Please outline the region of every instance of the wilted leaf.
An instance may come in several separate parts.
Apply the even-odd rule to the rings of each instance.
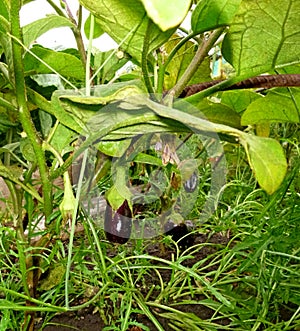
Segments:
[[[284,178],[286,173],[287,168],[287,164],[286,159],[281,146],[276,140],[268,138],[261,137],[250,135],[245,135],[244,138],[245,140],[242,142],[247,152],[250,165],[260,186],[269,194],[273,193],[278,189]]]
[[[114,84],[94,86],[91,90],[91,96],[86,96],[86,89],[74,90],[59,90],[53,93],[51,101],[52,106],[51,109],[51,113],[64,125],[79,133],[82,133],[87,130],[86,125],[91,117],[95,116],[89,123],[91,129],[93,125],[97,126],[97,130],[105,124],[100,122],[98,117],[96,120],[96,116],[104,105],[110,102],[128,97],[132,94],[133,95],[142,93],[142,84],[136,81],[129,81],[131,82],[114,83]],[[103,116],[106,120],[105,125],[109,128],[109,123],[114,126],[117,124],[116,119],[113,114],[110,114],[106,111]],[[117,107],[113,106],[111,107],[115,108]]]
[[[121,48],[127,52],[139,62],[141,61],[142,52],[146,33],[150,20],[147,16],[144,6],[139,0],[129,0],[125,1],[113,0],[80,0],[80,3],[89,10],[95,17],[99,18],[99,23],[102,29],[107,33],[119,44],[121,44]],[[171,36],[175,30],[175,28],[162,32],[158,26],[152,23],[149,30],[149,34],[147,37],[149,41],[149,52],[157,48]]]
[[[48,31],[55,28],[66,27],[70,27],[70,28],[74,27],[74,23],[73,25],[70,20],[64,17],[56,15],[50,15],[46,17],[35,21],[23,27],[23,39],[24,43],[27,47],[39,37]]]
[[[224,26],[230,24],[242,0],[203,0],[199,1],[196,7],[193,12],[191,22],[193,31],[200,33],[211,30],[218,27]]]
[[[241,129],[240,119],[240,115],[233,109],[225,104],[218,102],[213,102],[213,100],[204,99],[200,102],[196,103],[191,107],[187,107],[185,103],[176,108],[182,109],[185,114],[189,114],[199,118],[204,119],[210,121],[214,123],[224,124],[236,128]]]
[[[242,125],[248,125],[259,124],[267,122],[283,122],[300,123],[300,91],[296,88],[292,88],[288,89],[278,88],[279,89],[274,89],[269,92],[266,97],[258,99],[250,104],[242,116]]]
[[[300,62],[300,56],[299,52],[300,38],[299,16],[300,10],[300,1],[288,0],[243,0],[226,36],[223,45],[223,54],[228,62],[232,64],[236,70],[238,75],[255,75],[266,72],[277,67],[288,65],[288,64]]]
[[[153,21],[155,23],[160,27],[163,32],[171,28],[178,26],[184,19],[187,14],[191,4],[191,0],[141,0],[144,5],[148,15]]]

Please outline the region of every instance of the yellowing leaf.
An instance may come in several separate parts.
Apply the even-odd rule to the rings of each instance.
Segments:
[[[284,178],[286,173],[287,168],[287,164],[286,159],[281,146],[276,140],[269,138],[260,137],[251,135],[244,135],[245,142],[242,142],[247,152],[250,165],[260,186],[269,194],[273,193],[278,189]]]
[[[191,0],[142,0],[148,15],[153,21],[155,23],[160,27],[163,32],[171,28],[178,26],[184,19],[187,14],[191,4]]]

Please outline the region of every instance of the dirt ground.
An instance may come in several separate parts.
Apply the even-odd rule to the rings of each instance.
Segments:
[[[51,324],[44,328],[43,331],[65,331],[70,330],[91,331],[102,330],[105,326],[99,314],[93,312],[95,307],[90,307],[90,308],[74,312],[63,313],[56,316],[51,320]],[[212,317],[213,311],[205,306],[198,304],[200,305],[181,305],[175,307],[184,312],[188,312],[193,313],[203,319],[208,319]],[[228,240],[226,237],[218,234],[209,238],[205,234],[201,234],[188,241],[188,246],[192,241],[196,244],[208,242],[218,244],[227,244]],[[173,252],[171,247],[162,251],[158,245],[153,245],[148,248],[148,253],[153,256],[159,257],[170,260]],[[213,253],[216,249],[212,246],[204,246],[195,257],[185,262],[185,266],[192,266],[195,262],[200,260]],[[135,314],[135,320],[147,327],[152,331],[156,331],[157,329],[145,315]],[[165,319],[157,316],[159,312],[156,308],[154,313],[158,320],[166,331],[170,329],[168,325],[169,319]],[[161,274],[166,283],[171,276],[171,272],[168,270],[164,270]],[[154,273],[151,279],[152,284],[159,280]],[[133,327],[127,331],[142,331],[142,329],[138,327]],[[229,324],[225,319],[218,322],[223,325]],[[35,330],[40,330],[40,323],[37,323]],[[151,298],[155,301],[155,297]],[[203,298],[199,297],[199,301]]]

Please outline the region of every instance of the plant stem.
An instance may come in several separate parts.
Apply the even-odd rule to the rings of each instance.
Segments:
[[[91,19],[89,35],[89,40],[87,52],[86,66],[85,71],[86,80],[85,78],[86,94],[86,96],[90,96],[91,90],[91,82],[90,78],[91,74],[90,69],[91,60],[92,48],[92,42],[94,33],[95,19],[93,15],[91,13]]]
[[[168,56],[168,57],[165,62],[159,66],[158,81],[157,93],[162,94],[163,92],[163,85],[165,73],[168,66],[174,57],[181,47],[185,45],[187,41],[191,39],[197,35],[199,33],[191,33],[179,41],[176,45],[172,50]]]
[[[80,29],[81,28],[76,21],[76,20],[72,14],[72,13],[68,5],[66,0],[62,0],[62,1],[65,5],[65,7],[69,20],[73,23],[74,27],[72,29],[76,42],[79,53],[84,67],[86,67],[87,59],[85,48],[83,41],[82,35]],[[81,22],[81,18],[79,21]],[[79,11],[80,13],[82,12],[80,11]]]
[[[64,14],[63,10],[62,10],[51,0],[47,0],[47,1],[52,8],[56,11],[58,15],[65,17],[68,17]]]
[[[145,35],[144,40],[142,55],[141,66],[144,80],[147,90],[149,94],[154,94],[154,91],[150,78],[149,79],[148,63],[149,45],[150,41],[149,39],[152,23],[149,18],[148,20],[147,27]]]
[[[40,174],[42,186],[44,207],[44,212],[46,219],[52,212],[52,186],[51,182],[48,178],[48,171],[44,152],[41,147],[41,143],[38,134],[35,129],[27,104],[26,88],[24,76],[23,57],[23,50],[21,45],[13,38],[11,39],[12,45],[13,64],[15,83],[15,90],[19,111],[20,121],[27,136],[31,143],[36,156]],[[11,2],[11,10],[10,14],[11,20],[11,35],[20,40],[22,40],[20,25],[19,13],[21,6],[21,0],[16,0]]]
[[[213,31],[210,35],[207,40],[203,41],[199,48],[198,49],[193,59],[186,70],[181,77],[177,83],[168,93],[168,94],[172,96],[177,97],[179,96],[190,80],[198,69],[199,66],[203,61],[207,55],[209,51],[210,50],[226,28],[222,27]]]

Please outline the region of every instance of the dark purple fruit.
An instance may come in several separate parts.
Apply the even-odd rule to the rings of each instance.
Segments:
[[[198,185],[198,177],[196,172],[193,172],[193,173],[189,179],[185,181],[184,186],[184,188],[187,193],[191,193],[194,192]]]
[[[189,235],[189,230],[188,226],[184,223],[175,224],[172,220],[168,220],[164,226],[164,228],[165,234],[171,236],[174,241],[177,242],[178,240],[179,247],[190,247],[193,243],[194,239],[192,235],[190,233]]]
[[[132,222],[132,215],[131,210],[128,204],[127,200],[124,200],[123,204],[119,207],[117,211],[114,211],[108,203],[107,205],[105,213],[104,228],[107,238],[110,242],[122,244],[126,243],[129,239],[131,234]]]

